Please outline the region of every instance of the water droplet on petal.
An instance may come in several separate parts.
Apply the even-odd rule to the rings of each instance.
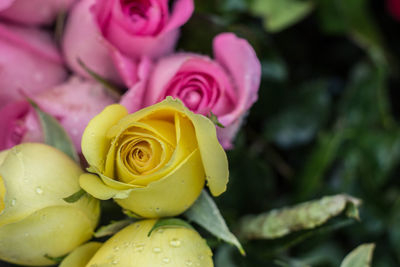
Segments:
[[[43,189],[40,187],[36,187],[35,192],[40,195],[43,194]]]
[[[158,247],[154,247],[153,250],[153,252],[157,254],[161,252],[162,250],[162,249]]]
[[[136,244],[135,247],[135,252],[142,252],[144,249],[144,244],[142,243],[138,243],[140,244]]]
[[[193,264],[194,263],[190,260],[187,260],[185,263],[186,266],[192,266]]]
[[[118,263],[119,261],[118,260],[114,260],[110,263],[113,265],[119,264]]]
[[[156,231],[156,232],[161,234],[162,233],[165,231],[163,229],[159,229],[157,230]]]
[[[113,249],[115,250],[113,251],[119,251],[119,247],[117,246],[116,245]]]
[[[176,247],[174,248],[179,247],[181,246],[181,241],[178,239],[175,238],[171,240],[169,244],[170,244],[171,247]]]
[[[11,202],[11,206],[15,206],[17,202],[17,200],[16,199],[12,199]]]
[[[171,260],[169,259],[171,258],[165,257],[162,259],[163,263],[167,264],[170,263]]]

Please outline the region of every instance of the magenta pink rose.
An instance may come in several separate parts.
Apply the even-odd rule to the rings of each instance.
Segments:
[[[47,33],[31,28],[23,28],[0,22],[0,108],[9,103],[17,100],[22,99],[23,95],[35,95],[51,87],[64,81],[66,74],[61,57],[50,37]]]
[[[52,23],[60,12],[66,12],[74,2],[78,0],[0,0],[0,17],[11,20],[15,22],[21,23],[29,25],[39,25],[48,24]]]
[[[133,87],[123,96],[121,103],[127,107],[129,111],[133,112],[145,106],[149,106],[162,100],[167,96],[172,96],[181,99],[190,110],[208,116],[211,111],[226,128],[217,128],[218,138],[225,149],[231,148],[233,140],[247,112],[255,101],[256,101],[261,77],[261,65],[253,49],[247,41],[229,33],[222,33],[215,38],[213,44],[215,60],[210,59],[209,57],[190,53],[179,53],[160,59],[150,74],[146,75],[142,74],[143,79],[147,79],[147,82],[140,82],[139,86]],[[142,96],[141,101],[136,100]]]
[[[60,122],[71,138],[76,148],[80,152],[81,137],[85,128],[90,120],[107,106],[115,102],[114,99],[107,94],[102,86],[95,82],[91,81],[86,81],[81,78],[76,77],[72,77],[65,83],[55,87],[33,98],[40,108],[54,117]],[[0,127],[6,130],[0,131],[0,150],[6,149],[23,142],[41,142],[44,140],[39,120],[35,111],[26,100],[11,103],[4,107],[0,111]]]

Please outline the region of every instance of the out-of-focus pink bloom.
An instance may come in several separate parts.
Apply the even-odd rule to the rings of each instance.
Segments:
[[[28,25],[39,25],[48,24],[52,23],[60,12],[65,12],[78,0],[0,0],[0,17],[16,22],[21,23]]]
[[[82,76],[90,78],[90,75],[79,65],[78,60],[79,59],[93,71],[103,77],[118,83],[122,83],[122,82],[115,67],[112,55],[114,49],[102,36],[97,26],[93,15],[90,10],[90,8],[95,2],[95,0],[82,0],[74,6],[69,15],[64,32],[62,46],[65,59],[74,72]]]
[[[4,23],[0,23],[0,107],[22,98],[24,94],[30,96],[35,95],[64,81],[66,77],[66,71],[63,66],[61,57],[50,37],[48,34],[36,29],[19,27]]]
[[[389,11],[394,18],[399,21],[400,21],[400,0],[387,0],[386,2],[388,11]]]
[[[179,29],[190,17],[194,9],[193,0],[176,0],[170,13],[168,9],[168,0],[162,0],[88,0],[82,0],[71,10],[64,34],[63,41],[63,49],[65,57],[69,65],[73,70],[81,75],[88,77],[87,73],[78,63],[78,58],[82,60],[89,68],[101,76],[116,82],[123,82],[114,66],[126,63],[119,61],[121,55],[134,62],[145,56],[155,58],[172,52],[178,37]]]
[[[218,137],[224,148],[228,149],[232,147],[232,141],[240,127],[245,115],[257,98],[261,75],[261,65],[253,49],[247,41],[229,33],[224,33],[217,36],[214,40],[213,46],[215,59],[213,60],[205,56],[189,53],[179,53],[160,59],[150,74],[141,74],[139,79],[148,79],[144,86],[132,87],[123,97],[121,102],[131,113],[141,108],[162,101],[166,96],[172,96],[181,99],[190,110],[207,116],[211,111],[226,128],[217,128]],[[142,102],[136,99],[143,95]]]
[[[0,150],[8,149],[14,146],[24,142],[43,142],[43,136],[40,124],[34,111],[30,104],[25,100],[21,100],[16,102],[10,103],[4,107],[0,109],[0,126],[2,130],[0,132]]]
[[[103,110],[105,106],[109,105],[115,102],[105,91],[103,87],[94,81],[86,81],[81,78],[76,77],[72,77],[69,81],[53,88],[33,98],[42,110],[48,113],[57,119],[65,129],[71,138],[79,153],[80,151],[81,136],[89,121],[96,115]],[[40,124],[35,111],[26,100],[22,100],[8,105],[0,110],[0,127],[5,130],[0,132],[0,150],[6,149],[22,142],[41,142],[44,140]]]

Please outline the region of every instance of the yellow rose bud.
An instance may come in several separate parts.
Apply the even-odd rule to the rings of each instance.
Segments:
[[[96,253],[86,266],[88,267],[95,266],[136,267],[175,266],[174,267],[192,266],[213,267],[212,253],[205,240],[194,230],[179,226],[160,228],[152,232],[150,236],[147,235],[152,228],[156,221],[154,220],[144,220],[135,223],[125,228],[106,241],[104,244]],[[78,265],[73,267],[82,267]],[[72,265],[66,267],[72,267]]]
[[[122,105],[112,105],[107,107],[89,123],[82,137],[82,151],[90,166],[89,170],[100,175],[85,174],[80,177],[80,184],[82,188],[92,195],[102,200],[114,198],[118,204],[140,216],[148,218],[153,218],[178,215],[190,207],[200,194],[206,180],[212,194],[216,196],[224,192],[228,181],[228,164],[226,154],[217,139],[215,125],[204,116],[192,113],[179,101],[169,97],[164,101],[131,114]]]
[[[78,181],[79,177],[83,172],[78,165],[63,153],[52,147],[42,144],[26,143],[14,147],[4,154],[0,155],[0,203],[4,204],[0,206],[0,259],[18,264],[33,266],[42,266],[51,265],[55,263],[46,257],[59,257],[68,253],[76,247],[91,238],[99,216],[99,201],[87,195],[74,203],[67,203],[62,199],[76,192],[80,189]]]

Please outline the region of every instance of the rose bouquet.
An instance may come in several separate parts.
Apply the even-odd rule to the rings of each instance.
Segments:
[[[196,231],[181,215],[196,206],[204,206],[201,211],[185,213],[187,219],[198,223],[220,238],[237,246],[243,251],[236,238],[230,232],[204,186],[216,197],[226,191],[228,180],[228,163],[224,148],[229,149],[252,104],[256,101],[261,75],[261,66],[254,51],[248,42],[232,33],[223,33],[216,36],[213,43],[215,59],[188,51],[174,52],[181,26],[188,21],[194,10],[193,0],[163,1],[114,1],[92,0],[70,1],[31,1],[17,0],[4,2],[0,8],[0,67],[5,70],[0,73],[0,148],[1,152],[0,171],[0,259],[13,263],[34,266],[52,265],[62,258],[61,266],[156,266],[170,263],[176,266],[213,266],[212,251]],[[120,214],[126,213],[126,219],[110,225],[102,225],[95,234],[101,208],[99,202],[108,201],[120,205]],[[43,27],[59,20],[61,15],[67,18],[58,44]],[[86,243],[90,239],[103,236],[104,231],[113,236],[103,244],[97,241]],[[217,228],[222,228],[220,233],[211,228],[213,218],[218,220]]]
[[[398,183],[390,180],[400,164],[400,133],[394,115],[395,105],[387,100],[386,85],[399,84],[395,77],[397,48],[390,52],[385,40],[397,40],[393,33],[381,36],[369,6],[376,5],[374,12],[385,12],[379,24],[399,22],[399,0],[388,0],[378,4],[362,0],[353,1],[265,0],[0,0],[0,266],[121,267],[165,267],[314,266],[369,267],[375,244],[359,244],[378,240],[377,266],[397,266],[400,244],[398,222],[400,208]],[[392,244],[385,252],[382,240]],[[366,207],[359,213],[362,201]],[[329,235],[333,231],[340,231],[338,235]]]

